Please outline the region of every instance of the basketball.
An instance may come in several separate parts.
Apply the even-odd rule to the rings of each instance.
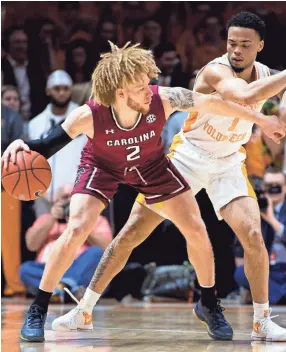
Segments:
[[[51,181],[52,175],[50,166],[45,157],[38,153],[33,151],[29,153],[24,151],[18,151],[16,161],[14,165],[10,160],[7,169],[2,168],[2,176],[1,178],[2,184],[7,193],[13,197],[23,201],[27,201],[34,200],[40,197],[45,193],[49,186]]]

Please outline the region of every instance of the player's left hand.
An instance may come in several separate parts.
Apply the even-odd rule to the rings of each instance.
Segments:
[[[3,168],[7,170],[9,162],[10,159],[11,161],[11,162],[15,164],[16,162],[16,158],[17,152],[23,150],[27,152],[30,152],[30,148],[29,147],[23,140],[19,139],[15,140],[14,140],[5,150],[1,159],[1,168]]]

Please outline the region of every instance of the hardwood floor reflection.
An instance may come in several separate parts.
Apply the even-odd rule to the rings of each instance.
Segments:
[[[55,332],[51,330],[51,323],[56,317],[65,313],[75,306],[71,305],[51,305],[46,324],[46,343],[22,343],[19,339],[19,332],[22,325],[25,312],[28,306],[27,301],[23,300],[19,302],[2,300],[2,346],[1,351],[6,352],[65,352],[74,351],[87,352],[91,351],[96,352],[170,352],[265,352],[286,352],[286,343],[259,343],[250,341],[250,337],[252,317],[252,309],[248,306],[225,305],[226,309],[225,315],[232,326],[235,332],[233,341],[220,342],[210,339],[203,324],[199,323],[192,314],[192,304],[135,304],[124,306],[107,302],[103,305],[97,306],[93,313],[94,327],[94,332]],[[286,327],[286,307],[274,307],[273,315],[280,314],[274,321]]]

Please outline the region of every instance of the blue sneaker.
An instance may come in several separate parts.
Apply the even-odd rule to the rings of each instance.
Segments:
[[[26,314],[26,318],[23,326],[21,332],[21,340],[23,341],[34,342],[44,342],[44,327],[47,314],[45,313],[43,308],[42,308],[37,305],[33,304],[30,308],[28,312]]]
[[[206,325],[208,333],[211,338],[215,340],[232,340],[233,336],[233,331],[231,327],[226,320],[223,314],[224,308],[220,306],[220,300],[218,300],[217,305],[214,309],[210,309],[202,304],[200,299],[193,310],[194,315],[204,324]]]

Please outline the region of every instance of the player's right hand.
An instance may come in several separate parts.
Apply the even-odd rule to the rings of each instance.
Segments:
[[[7,148],[3,154],[2,158],[1,159],[1,167],[4,167],[6,170],[8,167],[9,160],[11,160],[11,162],[15,164],[16,162],[16,156],[17,152],[23,150],[27,152],[30,152],[30,148],[29,147],[23,140],[19,139],[13,141]]]
[[[270,116],[265,116],[265,118],[261,124],[260,125],[261,128],[263,132],[266,135],[278,144],[280,144],[280,139],[282,139],[286,134],[286,123],[278,118],[276,115],[268,115]]]

